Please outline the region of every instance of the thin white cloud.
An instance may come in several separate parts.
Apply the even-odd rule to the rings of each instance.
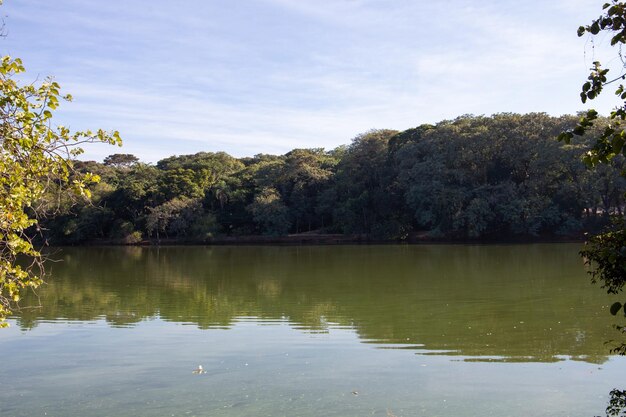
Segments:
[[[576,37],[575,28],[601,12],[595,1],[576,0],[577,7],[568,8],[570,0],[494,3],[463,0],[424,2],[369,0],[256,0],[229,2],[191,0],[177,3],[164,1],[102,2],[32,0],[6,3],[10,33],[5,50],[23,58],[35,74],[53,74],[77,100],[60,111],[59,121],[78,129],[96,126],[120,130],[126,138],[126,150],[152,161],[175,153],[224,150],[239,156],[271,152],[282,153],[297,147],[333,147],[347,142],[358,133],[373,128],[405,129],[425,122],[430,123],[468,113],[547,111],[556,115],[579,110],[578,90],[586,75],[585,41]],[[610,108],[611,96],[596,103],[605,112]],[[92,155],[104,153],[99,147]]]

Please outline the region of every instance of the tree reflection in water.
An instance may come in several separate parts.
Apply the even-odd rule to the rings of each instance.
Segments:
[[[363,342],[389,347],[416,349],[420,353],[445,352],[468,360],[556,362],[564,357],[602,364],[607,358],[605,342],[611,334],[611,317],[597,307],[608,303],[607,297],[590,290],[576,254],[577,244],[543,245],[470,246],[466,245],[381,246],[239,247],[180,247],[146,248],[138,247],[64,248],[61,252],[62,262],[52,265],[52,276],[37,298],[31,297],[23,305],[41,303],[41,309],[23,309],[16,322],[23,329],[31,329],[41,320],[104,320],[112,326],[133,326],[144,320],[157,318],[167,321],[196,324],[201,329],[228,328],[245,316],[261,320],[287,320],[293,327],[307,331],[326,331],[333,325],[353,328]]]

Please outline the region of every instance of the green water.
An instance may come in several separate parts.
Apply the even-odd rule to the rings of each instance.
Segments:
[[[590,416],[602,414],[611,388],[626,388],[624,358],[609,356],[606,341],[616,337],[607,306],[615,300],[588,282],[575,244],[474,246],[463,245],[259,247],[59,248],[47,285],[23,304],[32,306],[11,319],[12,328],[0,331],[0,416],[513,416]],[[199,375],[191,373],[200,363],[208,373]]]

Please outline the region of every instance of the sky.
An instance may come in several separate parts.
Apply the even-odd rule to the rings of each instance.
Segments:
[[[19,78],[28,83],[53,76],[64,92],[73,94],[74,102],[63,104],[53,120],[74,130],[95,129],[119,130],[125,143],[121,149],[101,144],[89,146],[82,158],[100,160],[111,153],[131,153],[148,163],[173,155],[225,151],[237,158],[262,153],[283,154],[294,148],[334,148],[371,129],[405,129],[466,114],[485,115],[506,112],[545,112],[556,116],[585,110],[578,96],[592,61],[616,56],[602,41],[576,37],[576,29],[601,14],[602,0],[473,1],[465,0],[123,0],[96,1],[74,0],[5,0],[0,12],[4,16],[6,37],[0,40],[0,52],[22,58],[28,71]],[[606,115],[616,103],[610,91],[592,105]]]

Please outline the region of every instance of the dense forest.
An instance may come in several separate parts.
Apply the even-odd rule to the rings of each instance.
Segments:
[[[105,158],[104,162],[82,161],[75,164],[77,171],[98,174],[102,181],[92,187],[91,202],[54,201],[52,214],[42,222],[50,243],[61,244],[108,240],[123,243],[136,243],[147,239],[207,242],[220,237],[240,237],[260,235],[281,236],[289,234],[345,234],[373,240],[429,238],[454,239],[498,239],[573,236],[602,227],[612,214],[622,214],[626,181],[620,175],[624,158],[618,157],[609,165],[587,170],[580,158],[607,122],[601,119],[595,132],[567,145],[556,140],[559,133],[575,125],[578,117],[571,116],[553,117],[539,113],[522,115],[465,116],[400,132],[391,130],[373,130],[359,135],[348,145],[332,149],[295,149],[281,156],[260,154],[253,157],[235,158],[223,152],[202,152],[192,155],[173,156],[159,161],[155,165],[142,163],[134,155],[116,154]]]

